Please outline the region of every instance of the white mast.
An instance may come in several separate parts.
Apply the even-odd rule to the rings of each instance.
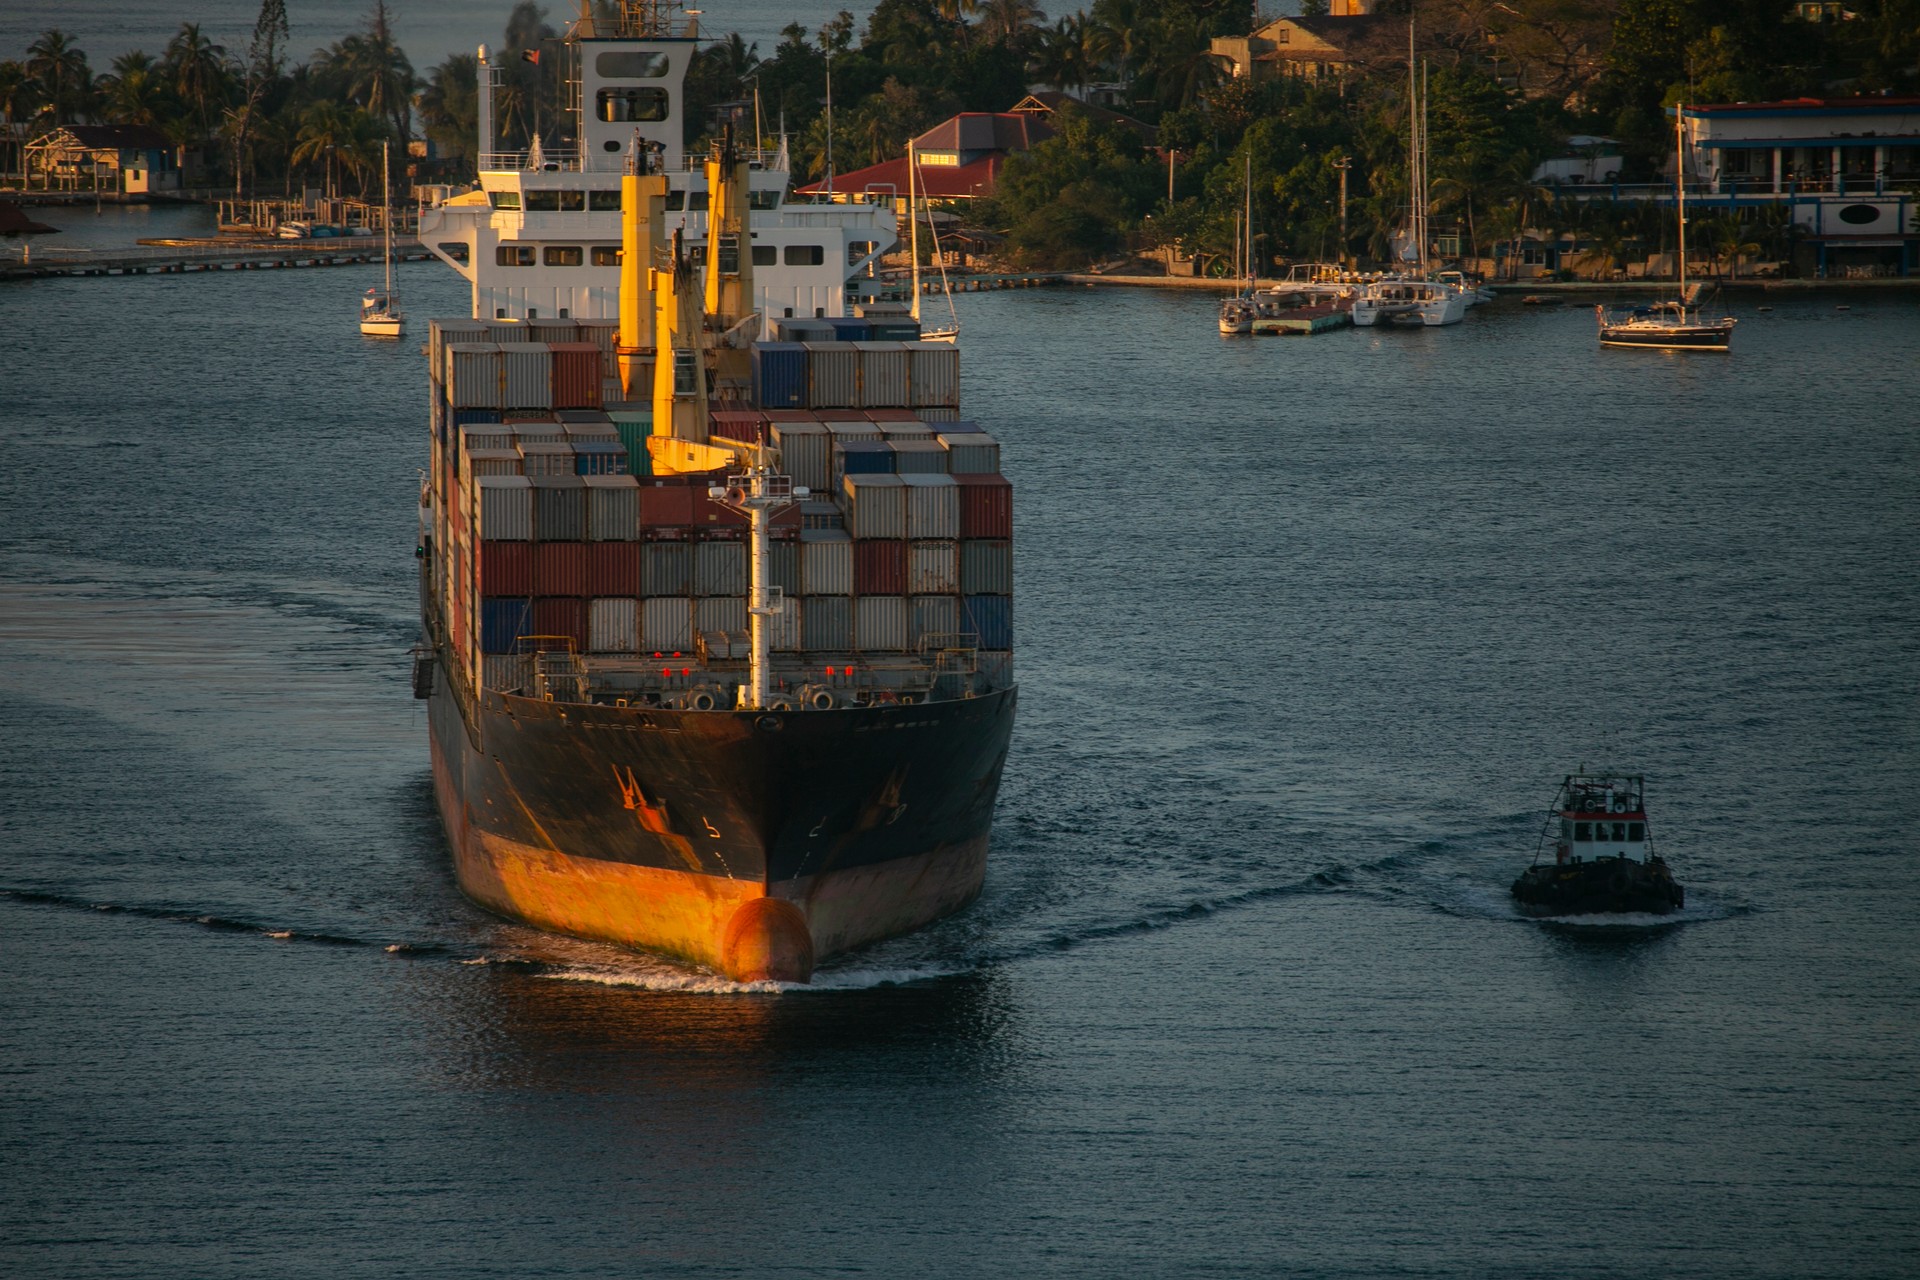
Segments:
[[[383,138],[383,218],[385,273],[385,305],[391,311],[393,304],[392,265],[392,217],[390,187],[390,143]]]
[[[1685,234],[1686,220],[1684,174],[1684,104],[1677,104],[1675,108],[1676,114],[1676,173],[1678,240],[1678,278],[1681,306],[1686,306],[1686,239]]]
[[[789,476],[776,473],[766,464],[763,445],[755,461],[745,472],[729,476],[727,486],[710,488],[709,495],[726,506],[745,513],[749,517],[750,573],[749,619],[750,627],[749,683],[739,693],[741,709],[762,710],[769,700],[770,682],[768,620],[784,611],[784,600],[775,601],[768,583],[770,575],[770,523],[773,514],[809,494],[807,488],[794,486]]]
[[[1245,249],[1244,274],[1247,280],[1247,291],[1251,294],[1256,275],[1253,252],[1251,181],[1251,148],[1249,148],[1245,161],[1244,190]]]
[[[917,323],[921,318],[921,285],[918,246],[918,215],[915,190],[916,186],[917,158],[914,140],[910,139],[907,148],[909,195],[911,277],[912,289],[911,316]]]

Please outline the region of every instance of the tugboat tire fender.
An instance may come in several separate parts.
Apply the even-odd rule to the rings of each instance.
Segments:
[[[1626,894],[1631,888],[1631,876],[1622,868],[1614,872],[1609,880],[1609,887],[1615,894]]]

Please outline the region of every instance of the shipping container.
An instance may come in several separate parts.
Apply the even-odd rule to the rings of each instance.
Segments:
[[[957,406],[923,406],[918,408],[919,417],[925,422],[942,426],[946,423],[958,420],[959,412]]]
[[[523,420],[512,423],[517,445],[535,444],[544,445],[568,443],[564,428],[559,422],[550,420]]]
[[[634,542],[598,542],[585,545],[586,574],[586,595],[593,597],[608,597],[615,596],[636,597],[641,594],[641,544]]]
[[[516,447],[523,460],[523,473],[530,476],[576,475],[576,457],[573,444],[562,442],[532,442],[522,438]]]
[[[904,539],[907,535],[906,488],[901,477],[890,475],[848,475],[841,482],[848,530],[854,538]]]
[[[741,541],[702,541],[694,545],[694,594],[703,597],[744,595],[747,590],[747,546]]]
[[[950,540],[923,540],[909,543],[907,593],[914,595],[940,594],[957,595],[960,590],[959,544]]]
[[[909,645],[916,650],[948,642],[944,638],[961,633],[959,600],[951,594],[915,595],[910,600]]]
[[[952,476],[937,475],[910,475],[898,477],[906,490],[907,520],[907,537],[914,539],[954,539],[960,536],[960,512],[959,487]]]
[[[1004,477],[997,475],[962,474],[951,477],[959,487],[960,538],[1008,540],[1012,538],[1012,486]]]
[[[934,421],[931,415],[933,411],[924,411],[923,415],[928,420],[924,423],[938,435],[980,434],[983,430],[974,421],[958,419],[956,415],[952,420]]]
[[[539,475],[526,477],[533,490],[534,502],[534,527],[536,540],[544,542],[557,541],[582,542],[586,536],[585,486],[582,476],[569,475]]]
[[[710,412],[710,431],[712,435],[724,439],[750,443],[762,442],[765,438],[765,420],[758,411],[749,409],[717,409]]]
[[[781,469],[790,476],[794,484],[816,492],[828,492],[832,484],[831,435],[823,425],[815,421],[799,422],[775,422],[770,425],[771,440],[779,451]]]
[[[830,435],[835,447],[854,442],[880,442],[883,438],[880,427],[868,420],[858,417],[822,418],[822,425]]]
[[[779,424],[784,423],[817,422],[820,418],[809,409],[801,408],[775,408],[762,406],[760,411],[769,423]]]
[[[558,410],[596,408],[601,405],[603,386],[602,357],[599,348],[591,343],[553,341],[549,343],[551,358],[551,402]]]
[[[874,420],[876,427],[880,430],[883,439],[896,444],[905,441],[933,441],[936,431],[929,425],[914,418],[910,421],[900,421]]]
[[[575,454],[575,473],[584,476],[622,476],[628,474],[628,457],[625,445],[616,439],[608,441],[588,440],[575,440],[570,445]]]
[[[667,655],[692,652],[693,602],[688,596],[648,598],[641,603],[641,652]]]
[[[471,487],[475,477],[482,476],[523,474],[521,454],[515,448],[502,449],[493,448],[469,450],[463,453],[459,483],[464,487]]]
[[[1007,595],[983,594],[963,596],[962,629],[975,635],[981,649],[1006,650],[1012,649],[1012,597]]]
[[[834,447],[834,474],[837,479],[849,474],[860,475],[892,474],[895,470],[893,447],[881,440],[865,440],[842,442],[836,440]]]
[[[775,341],[782,344],[799,344],[815,341],[834,341],[837,337],[833,325],[824,318],[779,318],[773,320],[772,325]]]
[[[770,544],[767,572],[769,586],[777,588],[789,597],[801,594],[800,545],[797,541],[777,541]]]
[[[949,433],[943,431],[938,438],[939,444],[946,450],[948,457],[947,470],[952,474],[997,474],[1001,471],[1000,448],[997,439],[983,432],[965,433]]]
[[[632,654],[637,650],[639,641],[639,603],[631,597],[593,598],[589,604],[587,648],[590,652],[608,654]]]
[[[482,688],[509,692],[522,691],[530,686],[532,662],[528,656],[516,654],[488,654],[483,657],[482,674]]]
[[[855,599],[855,648],[863,652],[900,652],[909,649],[910,615],[908,601],[905,596],[863,596]]]
[[[652,470],[651,455],[646,442],[651,434],[651,415],[639,421],[617,421],[613,424],[620,441],[627,451],[628,471],[635,475],[650,475]]]
[[[916,342],[921,339],[921,323],[910,318],[875,318],[871,325],[871,339],[875,341]]]
[[[496,414],[494,421],[483,423],[478,422],[461,424],[456,428],[461,453],[468,453],[479,450],[492,450],[513,449],[516,444],[515,434],[512,429],[498,423]]]
[[[841,595],[808,596],[802,600],[801,624],[803,648],[810,652],[844,653],[854,649],[852,598]]]
[[[532,632],[531,601],[525,598],[482,599],[480,612],[481,642],[484,654],[505,654],[518,653],[518,639]]]
[[[800,586],[803,594],[809,596],[844,596],[853,593],[852,542],[843,530],[805,530],[798,544],[800,556]]]
[[[948,451],[938,442],[930,438],[923,440],[900,440],[890,442],[895,450],[895,469],[898,474],[943,475],[948,471]]]
[[[908,344],[895,341],[858,341],[854,344],[859,354],[860,376],[860,405],[873,408],[904,408],[910,405]]]
[[[875,595],[898,596],[906,593],[908,577],[908,543],[894,540],[863,540],[853,544],[853,590],[856,595]]]
[[[639,486],[635,478],[628,475],[588,475],[583,478],[587,508],[587,537],[593,541],[631,542],[639,537]]]
[[[530,318],[525,324],[525,339],[531,342],[553,344],[570,344],[579,342],[579,323],[572,318]]]
[[[754,401],[764,409],[805,409],[808,404],[808,359],[805,345],[795,342],[753,343],[750,355]]]
[[[589,595],[587,567],[587,544],[579,542],[540,542],[533,545],[533,594],[542,597],[580,597]]]
[[[913,407],[945,407],[957,409],[960,401],[959,350],[954,344],[932,342],[903,344],[909,354],[911,401]]]
[[[578,336],[580,341],[593,343],[601,354],[603,379],[617,379],[618,373],[616,350],[619,324],[617,320],[604,319],[578,320]]]
[[[481,541],[479,554],[480,573],[479,590],[484,597],[524,597],[534,594],[533,545],[527,542],[497,541]]]
[[[471,491],[478,510],[479,537],[484,540],[507,541],[531,541],[534,534],[532,482],[528,477],[518,475],[480,476]]]
[[[787,596],[780,601],[780,612],[767,618],[768,645],[771,650],[785,652],[801,649],[803,635],[801,601],[794,596]]]
[[[694,527],[703,536],[737,538],[743,534],[749,523],[748,517],[742,512],[713,499],[709,492],[709,486],[697,484],[691,487]]]
[[[1013,591],[1013,545],[1006,541],[968,540],[960,543],[960,572],[959,593],[969,595],[987,594],[1011,595]]]
[[[694,603],[694,631],[699,632],[744,632],[748,626],[747,604],[743,597],[710,597],[696,599]]]
[[[866,318],[849,316],[847,317],[825,317],[812,323],[827,325],[831,335],[830,340],[856,343],[869,341],[871,337],[871,324]]]
[[[834,341],[804,343],[808,373],[807,406],[817,410],[824,408],[850,408],[859,406],[859,353],[854,344]]]
[[[885,428],[893,426],[910,427],[916,425],[925,427],[919,415],[911,409],[903,408],[865,407],[860,415],[868,420]]]
[[[436,384],[445,382],[446,348],[451,344],[491,344],[487,321],[455,318],[430,321],[428,363],[431,377]]]
[[[575,652],[585,651],[588,642],[587,625],[587,601],[581,598],[537,597],[533,603],[532,617],[535,636],[542,638],[537,647],[541,649],[559,649],[567,647],[560,640],[570,640]]]
[[[463,408],[448,410],[447,423],[454,429],[470,424],[475,425],[498,424],[501,418],[501,413],[498,409],[488,408]]]
[[[552,370],[552,353],[545,344],[532,342],[501,342],[499,348],[501,353],[502,391],[499,403],[503,409],[551,409],[553,405]]]
[[[611,433],[612,419],[603,408],[588,408],[586,409],[559,409],[555,411],[554,417],[567,427],[570,439],[576,427],[595,428],[606,428]],[[606,438],[618,438],[612,434],[608,434]]]
[[[495,319],[486,322],[489,336],[487,340],[495,343],[516,342],[526,342],[530,340],[530,334],[525,319]]]
[[[800,525],[802,529],[825,530],[843,530],[845,526],[844,515],[838,505],[831,500],[809,499],[796,504],[801,516]]]
[[[692,527],[694,514],[693,489],[684,483],[657,481],[641,484],[639,490],[639,523],[643,529],[672,528],[683,529]]]
[[[450,343],[446,348],[447,367],[443,379],[447,402],[452,409],[500,409],[505,407],[502,398],[502,379],[503,357],[497,343]]]
[[[641,594],[648,597],[686,597],[692,594],[693,543],[684,542],[651,542],[641,544]]]

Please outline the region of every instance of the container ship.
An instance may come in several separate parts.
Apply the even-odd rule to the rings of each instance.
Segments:
[[[659,952],[742,981],[806,982],[822,958],[917,928],[972,901],[984,881],[990,826],[1018,700],[1012,664],[1012,499],[994,438],[961,416],[958,347],[923,340],[906,306],[880,298],[873,265],[896,242],[892,198],[790,203],[785,152],[738,145],[729,130],[703,155],[683,151],[681,83],[697,44],[691,15],[650,0],[574,24],[564,43],[573,130],[514,152],[497,151],[491,118],[496,69],[480,50],[480,187],[422,210],[420,240],[472,283],[472,315],[430,325],[431,469],[422,487],[419,559],[423,638],[414,661],[414,695],[428,700],[435,791],[462,890],[486,908],[542,928]]]

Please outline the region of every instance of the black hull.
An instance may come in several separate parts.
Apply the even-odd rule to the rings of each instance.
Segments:
[[[1602,325],[1599,339],[1604,346],[1627,347],[1667,350],[1712,350],[1725,351],[1730,349],[1731,326],[1692,326],[1661,329],[1612,327]]]
[[[1510,890],[1522,914],[1540,918],[1606,914],[1640,914],[1667,915],[1685,906],[1685,888],[1673,880],[1664,862],[1656,858],[1644,863],[1617,858],[1573,864],[1550,864],[1531,867],[1514,882]]]

